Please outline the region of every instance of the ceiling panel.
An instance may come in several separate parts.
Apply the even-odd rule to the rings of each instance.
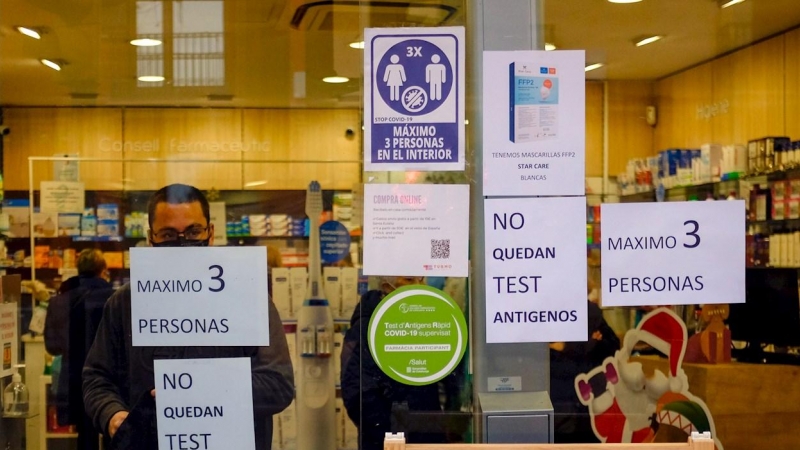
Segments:
[[[381,1],[370,7],[367,1],[337,0],[224,0],[224,86],[173,86],[170,77],[158,86],[142,87],[137,81],[137,51],[128,42],[137,34],[136,2],[125,0],[0,0],[0,105],[135,105],[168,106],[326,107],[359,108],[363,51],[351,48],[346,44],[359,39],[364,26],[464,25],[464,0]],[[722,11],[713,0],[647,0],[633,4],[612,4],[603,0],[545,0],[545,35],[561,49],[587,49],[587,62],[603,62],[607,66],[586,75],[594,79],[657,79],[800,24],[800,0],[750,0]],[[45,28],[47,32],[39,42],[21,35],[12,27],[23,24]],[[636,36],[664,34],[664,40],[638,49],[632,44]],[[60,73],[46,68],[38,62],[39,58],[61,59],[68,63]],[[352,81],[338,85],[322,83],[321,78],[332,75],[348,76]],[[164,4],[164,32],[171,32],[171,1]],[[171,61],[164,61],[165,76],[172,73]],[[166,42],[163,51],[171,51],[171,41]]]

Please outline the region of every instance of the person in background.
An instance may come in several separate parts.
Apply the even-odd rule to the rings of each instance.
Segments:
[[[84,249],[79,254],[77,260],[78,276],[71,278],[61,285],[69,288],[64,290],[49,302],[45,325],[45,345],[48,352],[55,356],[61,356],[61,369],[56,381],[55,392],[58,425],[75,425],[78,433],[78,450],[98,450],[98,433],[92,425],[91,419],[85,414],[81,385],[81,374],[87,354],[93,343],[101,319],[104,305],[113,292],[112,286],[108,281],[108,273],[102,251],[95,249]]]
[[[367,336],[369,319],[383,298],[399,287],[423,283],[422,277],[386,277],[381,279],[381,289],[369,291],[363,295],[354,312],[344,339],[341,358],[341,389],[343,402],[348,416],[359,429],[359,450],[383,450],[383,440],[386,432],[405,431],[408,443],[444,443],[446,430],[436,433],[415,431],[413,421],[408,419],[416,412],[441,411],[438,383],[422,386],[412,386],[399,383],[383,373],[374,360],[367,345]]]
[[[84,401],[87,413],[92,419],[95,426],[110,442],[106,449],[157,449],[158,445],[156,425],[154,359],[231,358],[248,356],[251,360],[255,450],[270,450],[272,437],[272,416],[285,409],[294,397],[293,371],[281,320],[273,302],[269,300],[269,314],[270,346],[264,347],[133,347],[131,329],[131,290],[129,284],[117,290],[106,305],[95,342],[90,351],[83,372]],[[209,204],[202,192],[192,186],[173,184],[158,190],[150,199],[148,207],[150,225],[149,244],[155,247],[204,247],[213,244],[213,226],[210,222]],[[227,300],[235,307],[236,298]]]
[[[620,340],[603,317],[602,311],[592,299],[598,297],[593,283],[589,282],[586,294],[591,298],[587,301],[588,315],[588,342],[556,342],[550,344],[550,393],[554,411],[554,431],[555,443],[595,443],[599,442],[592,428],[588,409],[580,403],[574,385],[576,376],[585,373],[598,366],[608,357],[613,356],[620,347]]]

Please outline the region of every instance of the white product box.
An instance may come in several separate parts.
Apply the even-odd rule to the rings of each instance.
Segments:
[[[97,204],[97,220],[119,220],[119,210],[118,205],[114,204]]]
[[[118,236],[120,235],[119,222],[116,220],[97,220],[97,237],[105,237]]]
[[[723,149],[722,145],[709,143],[701,145],[701,165],[699,169],[699,176],[698,183],[707,183],[713,181],[719,181],[722,174],[723,153]]]
[[[288,350],[292,364],[295,380],[297,380],[297,368],[299,363],[297,355],[296,333],[292,332],[287,332],[286,334],[287,346]]]
[[[558,125],[558,118],[559,86],[556,68],[542,66],[533,62],[514,62],[509,65],[510,95],[510,115],[509,119],[510,129],[510,141],[517,143],[535,141],[557,137]]]
[[[323,284],[326,297],[329,303],[332,314],[334,318],[340,317],[341,309],[341,281],[340,283],[341,269],[338,267],[323,267]]]
[[[344,334],[341,332],[335,332],[334,335],[334,355],[333,355],[335,367],[335,383],[337,386],[341,384],[341,358],[342,350],[344,342]]]
[[[289,268],[271,268],[271,273],[272,299],[276,306],[281,318],[287,318],[292,316],[293,307],[291,295],[290,272]]]
[[[341,281],[342,303],[340,317],[346,319],[350,319],[359,300],[358,293],[358,269],[351,267],[346,267],[341,269]]]
[[[58,213],[56,212],[34,212],[32,215],[34,237],[54,237],[57,235]]]
[[[307,269],[304,267],[294,267],[290,269],[291,296],[292,304],[297,306],[298,310],[303,304],[303,302],[306,298],[307,282]],[[293,309],[290,318],[296,318],[298,311]]]
[[[58,218],[58,232],[59,236],[80,236],[81,232],[81,221],[82,213],[59,213]]]

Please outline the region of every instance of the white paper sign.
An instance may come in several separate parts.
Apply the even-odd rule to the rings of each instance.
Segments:
[[[469,185],[395,184],[366,184],[364,196],[364,275],[415,276],[441,276],[466,277],[468,273]]]
[[[0,378],[6,377],[13,374],[13,365],[17,364],[18,337],[17,330],[17,311],[18,303],[0,303],[0,349],[2,357],[0,360]]]
[[[519,196],[542,195],[584,195],[585,188],[585,79],[583,51],[521,51],[517,52],[483,52],[483,135],[484,191],[486,196],[512,195]]]
[[[465,133],[464,128],[465,100],[464,27],[436,27],[432,28],[382,28],[365,30],[364,69],[364,112],[365,122],[364,147],[365,171],[399,171],[410,170],[433,171],[459,171],[465,168]]]
[[[132,346],[269,346],[269,334],[266,247],[207,247],[143,248],[135,247],[130,249],[131,269],[131,290]]]
[[[84,183],[80,182],[64,181],[41,181],[40,186],[41,197],[40,206],[40,211],[45,212],[65,212],[84,213],[85,199]]]
[[[585,229],[586,207],[584,197],[554,198],[490,199],[485,200],[485,240],[486,324],[488,343],[587,341],[587,289]]]
[[[154,361],[158,440],[160,450],[196,449],[201,450],[255,450],[251,363],[250,358],[210,358],[206,359],[171,359]]]
[[[601,208],[602,262],[602,305],[607,306],[625,306],[741,303],[745,302],[745,210],[743,201],[687,202],[604,204]]]

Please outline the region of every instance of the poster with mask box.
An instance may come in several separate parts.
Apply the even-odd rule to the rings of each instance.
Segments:
[[[584,51],[504,51],[483,53],[483,134],[484,194],[488,196],[552,196],[583,195],[585,191],[585,80]]]
[[[202,247],[130,248],[131,272],[131,325],[133,346],[269,346],[269,309],[266,247]]]

